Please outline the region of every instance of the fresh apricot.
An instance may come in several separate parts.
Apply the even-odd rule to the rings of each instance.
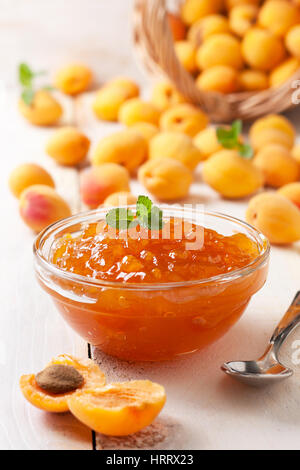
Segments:
[[[300,22],[300,12],[297,6],[291,2],[284,0],[269,0],[263,4],[260,10],[258,19],[261,26],[268,29],[276,35],[282,37],[287,33],[290,28]]]
[[[130,127],[132,128],[131,129],[136,131],[139,132],[148,144],[153,137],[159,133],[159,128],[153,124],[146,122],[139,122]]]
[[[197,134],[194,138],[194,144],[200,151],[205,160],[215,153],[223,149],[222,145],[219,142],[217,136],[215,127],[208,127]]]
[[[79,392],[68,399],[68,405],[71,412],[77,419],[95,431],[106,435],[119,436],[123,436],[132,434],[151,424],[164,406],[166,399],[165,391],[163,387],[155,383],[144,380],[138,380],[121,383],[116,383],[94,390],[86,390]]]
[[[201,18],[202,18],[211,14],[219,13],[222,9],[223,5],[223,0],[185,0],[181,8],[181,15],[183,20],[186,24],[190,25],[194,23]]]
[[[150,160],[140,167],[138,174],[138,178],[141,184],[143,184],[148,191],[159,200],[167,201],[178,200],[184,198],[188,195],[189,189],[193,179],[191,171],[181,162],[172,158],[155,159],[155,158]]]
[[[131,205],[136,204],[137,200],[137,197],[132,194],[133,193],[122,191],[124,192],[117,192],[112,194],[105,199],[104,204],[103,202],[104,207],[113,207],[113,206],[117,207]]]
[[[274,114],[270,114],[256,120],[250,129],[249,134],[251,144],[254,150],[258,150],[264,146],[271,143],[283,145],[288,148],[292,148],[294,144],[295,136],[295,130],[294,128],[288,119],[281,115]]]
[[[196,57],[196,46],[191,41],[187,40],[184,40],[180,41],[176,41],[174,45],[175,51],[176,54],[178,59],[182,65],[188,72],[193,73],[197,70]]]
[[[246,218],[247,222],[255,227],[263,233],[268,238],[271,243],[278,244],[288,244],[300,240],[300,212],[296,205],[287,198],[276,192],[266,192],[258,195],[251,199],[246,214]]]
[[[279,190],[278,188],[278,193],[285,197],[286,197],[292,202],[300,209],[300,182],[295,182],[284,185]]]
[[[186,27],[181,18],[181,17],[173,13],[169,12],[168,11],[167,16],[168,22],[174,41],[179,41],[185,39],[186,33]]]
[[[236,70],[231,67],[223,65],[218,65],[205,70],[198,76],[196,82],[197,86],[202,90],[208,91],[212,91],[221,93],[225,94],[229,93],[233,93],[237,91],[239,87],[238,75]]]
[[[163,131],[175,131],[184,133],[192,137],[196,135],[198,132],[207,127],[208,122],[208,118],[204,112],[192,105],[183,103],[176,105],[162,113],[160,121],[160,126]]]
[[[220,33],[230,33],[229,24],[227,19],[225,16],[218,14],[213,14],[200,19],[190,27],[187,35],[187,39],[193,42],[197,46],[201,45],[209,36]]]
[[[254,159],[254,165],[261,170],[264,175],[265,181],[266,184],[275,188],[278,188],[286,184],[299,180],[300,174],[300,168],[298,164],[292,156],[290,152],[286,147],[276,144],[268,144],[259,150]]]
[[[70,207],[52,187],[45,185],[39,184],[27,187],[20,195],[19,204],[20,215],[25,223],[35,232],[39,232],[47,226],[59,220],[71,215]]]
[[[160,111],[158,109],[153,103],[144,101],[138,98],[134,98],[127,101],[120,107],[118,117],[119,121],[123,124],[127,126],[131,126],[138,122],[148,122],[155,125],[158,125],[160,115]]]
[[[77,165],[85,159],[90,146],[90,141],[84,134],[74,127],[62,127],[54,132],[54,133],[48,141],[46,147],[47,154],[55,160],[59,164],[68,166]]]
[[[268,71],[276,67],[285,58],[285,51],[283,43],[280,38],[275,35],[270,31],[255,27],[247,31],[242,42],[242,50],[244,58],[248,65],[253,68],[264,71]]]
[[[76,95],[87,90],[91,84],[92,78],[92,74],[91,70],[87,66],[80,64],[70,64],[60,69],[57,73],[55,77],[55,86],[64,93],[70,95]]]
[[[288,32],[285,39],[285,44],[288,50],[291,55],[296,57],[296,58],[300,59],[300,25],[295,25],[297,26],[292,27]]]
[[[203,157],[200,151],[194,144],[191,138],[184,134],[177,132],[168,131],[160,133],[151,140],[149,148],[149,158],[152,159],[161,160],[165,158],[171,158],[179,161],[191,170],[193,170],[203,158]]]
[[[270,86],[273,87],[277,87],[283,84],[284,83],[295,74],[300,67],[300,63],[298,59],[296,58],[289,58],[279,65],[271,72],[270,77]]]
[[[242,4],[231,9],[229,16],[229,24],[232,32],[241,37],[243,37],[246,33],[256,22],[259,10],[257,6],[249,4]]]
[[[251,69],[245,69],[239,73],[238,79],[240,91],[258,91],[263,90],[269,87],[269,82],[267,74],[265,72]]]
[[[92,156],[92,164],[97,165],[104,163],[117,163],[126,167],[130,173],[134,173],[137,167],[140,166],[147,157],[148,147],[147,142],[140,131],[129,128],[119,131],[102,138],[96,147]]]
[[[100,119],[110,121],[117,121],[120,108],[125,101],[139,96],[139,87],[134,81],[124,78],[117,78],[109,82],[98,91],[92,105],[95,115]]]
[[[46,90],[38,90],[34,95],[32,103],[28,105],[24,102],[22,98],[19,101],[19,110],[23,117],[31,123],[38,126],[49,126],[57,123],[62,115],[63,111],[61,106],[51,93]]]
[[[240,156],[237,151],[224,149],[216,153],[203,163],[203,178],[205,182],[224,197],[234,199],[246,197],[258,191],[262,186],[264,181],[261,171],[252,164],[252,162]]]
[[[33,185],[40,184],[49,186],[53,188],[55,187],[54,181],[49,173],[45,169],[38,165],[33,163],[26,163],[20,165],[13,170],[10,175],[9,180],[9,186],[11,191],[13,195],[19,198],[22,192],[27,188]]]
[[[204,70],[217,65],[222,65],[229,66],[236,69],[241,69],[243,66],[243,60],[240,41],[237,38],[230,34],[221,33],[223,34],[215,34],[208,37],[198,49],[196,56],[196,61],[199,68]]]
[[[154,104],[160,111],[164,111],[172,106],[177,104],[184,103],[185,101],[184,97],[180,94],[172,84],[168,82],[158,82],[153,88],[151,100]]]
[[[28,375],[22,375],[20,379],[20,388],[25,398],[33,405],[38,408],[49,412],[62,413],[69,411],[67,400],[72,394],[76,393],[77,390],[60,394],[56,394],[47,392],[38,386],[36,381],[36,377],[33,373]],[[97,365],[92,360],[88,359],[79,360],[69,355],[60,355],[52,360],[48,366],[57,365],[71,366],[83,376],[84,382],[80,389],[83,390],[89,388],[105,386],[105,377],[103,373]]]
[[[129,174],[126,168],[116,163],[103,163],[96,166],[86,169],[81,173],[80,182],[80,191],[83,202],[90,208],[97,208],[110,195],[116,192],[123,191],[129,191]]]

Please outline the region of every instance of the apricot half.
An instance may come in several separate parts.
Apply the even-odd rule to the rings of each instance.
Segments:
[[[68,403],[68,399],[72,394],[76,393],[76,390],[62,394],[57,394],[49,393],[39,387],[36,382],[34,373],[27,375],[22,375],[20,379],[20,387],[24,396],[31,404],[40,409],[50,412],[61,413],[69,411]],[[84,382],[80,390],[96,387],[102,387],[105,383],[105,376],[98,366],[92,360],[88,359],[78,360],[69,355],[59,355],[50,362],[47,366],[58,364],[72,366],[83,376]]]
[[[145,380],[138,380],[122,383],[116,383],[94,390],[85,390],[77,393],[69,397],[68,404],[71,413],[80,421],[95,431],[106,435],[117,436],[124,436],[132,434],[151,424],[164,406],[166,399],[165,390],[161,385]]]

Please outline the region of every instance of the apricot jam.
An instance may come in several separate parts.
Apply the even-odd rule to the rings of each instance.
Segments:
[[[221,226],[226,236],[210,228],[205,228],[178,218],[169,220],[160,232],[137,229],[124,238],[122,231],[115,231],[113,238],[104,221],[97,222],[97,217],[91,212],[87,223],[83,226],[78,215],[78,222],[63,228],[53,239],[46,257],[50,269],[37,267],[38,276],[42,285],[51,296],[64,318],[82,337],[106,353],[128,360],[163,360],[201,349],[218,339],[237,321],[245,309],[251,297],[264,284],[267,272],[268,250],[267,242],[255,230],[243,223],[226,216],[206,213],[209,227]],[[166,239],[162,234],[165,229],[170,230]]]

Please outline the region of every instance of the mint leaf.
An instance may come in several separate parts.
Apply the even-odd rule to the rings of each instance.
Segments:
[[[23,85],[25,87],[31,87],[33,76],[34,78],[34,73],[26,63],[21,63],[19,66],[19,80],[22,86]]]
[[[34,90],[30,88],[25,88],[21,95],[22,100],[29,106],[30,106],[34,98]]]
[[[228,129],[221,127],[217,127],[216,133],[218,141],[224,148],[229,149],[237,149],[241,157],[246,158],[252,158],[253,154],[252,148],[247,144],[240,144],[240,135],[242,131],[242,120],[235,120],[232,124],[230,128]]]
[[[106,215],[106,223],[112,227],[118,229],[128,229],[133,221],[134,219],[134,215],[130,209],[122,208],[114,208],[109,211]]]
[[[146,196],[141,195],[138,197],[137,204],[137,215],[139,215],[139,208],[142,206],[147,209],[147,212],[150,212],[152,207],[152,202],[150,198]]]
[[[233,137],[237,140],[242,131],[242,121],[240,120],[236,120],[232,123],[231,130],[233,134]]]
[[[147,227],[151,230],[160,230],[162,229],[164,224],[163,221],[163,213],[161,209],[158,208],[160,207],[154,206],[153,206],[151,211],[150,220],[150,226]]]
[[[253,157],[253,150],[251,146],[247,144],[240,144],[238,148],[239,152],[239,153],[243,158],[250,159]]]

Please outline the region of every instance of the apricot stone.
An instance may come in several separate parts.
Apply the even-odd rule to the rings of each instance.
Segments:
[[[245,69],[239,73],[238,80],[241,91],[258,91],[263,90],[269,87],[269,82],[267,74],[265,72],[251,69]]]
[[[92,78],[92,74],[91,70],[87,66],[80,64],[70,64],[60,69],[57,73],[55,79],[55,86],[64,93],[70,95],[76,95],[87,90],[91,84]]]
[[[292,202],[300,209],[300,182],[295,182],[282,186],[278,191],[278,193],[285,197],[286,197]]]
[[[205,182],[224,197],[232,199],[242,198],[250,195],[259,190],[262,186],[264,181],[261,171],[253,165],[251,161],[243,158],[234,150],[221,150],[213,155],[203,163],[203,178]]]
[[[296,58],[289,58],[279,65],[271,72],[270,77],[270,86],[273,87],[277,87],[283,84],[284,83],[295,74],[300,67],[300,63],[298,59]]]
[[[132,194],[133,193],[122,191],[124,192],[117,192],[112,194],[105,199],[104,204],[103,202],[104,207],[118,207],[128,205],[135,205],[137,201],[137,197]]]
[[[148,149],[147,142],[139,131],[132,129],[125,129],[120,131],[119,131],[102,138],[96,147],[92,156],[92,163],[95,165],[99,165],[105,163],[116,163],[122,165],[128,169],[130,173],[134,173],[137,167],[141,165],[147,157]]]
[[[55,186],[54,182],[51,176],[45,169],[38,165],[33,163],[26,163],[20,165],[13,170],[10,175],[9,180],[9,186],[12,193],[15,197],[19,198],[22,192],[27,188],[34,185],[46,185],[54,188]]]
[[[121,191],[129,191],[129,173],[124,167],[115,163],[105,163],[86,169],[81,173],[80,182],[80,191],[83,202],[90,208],[96,208],[105,201],[106,198],[112,194]]]
[[[218,13],[222,10],[223,4],[223,0],[185,0],[182,6],[181,11],[181,15],[183,20],[186,24],[190,25],[194,23],[201,18],[202,18],[211,14]]]
[[[259,150],[254,159],[254,165],[261,170],[264,175],[265,183],[271,187],[278,188],[286,184],[293,182],[298,181],[300,176],[300,168],[298,164],[292,156],[290,152],[286,147],[276,144],[269,144]]]
[[[222,145],[218,141],[215,127],[208,127],[197,134],[194,138],[194,144],[200,151],[205,160],[215,153],[223,149]]]
[[[57,123],[62,115],[63,111],[61,106],[51,93],[45,90],[40,90],[35,93],[32,103],[29,105],[24,102],[22,98],[19,101],[19,110],[22,115],[26,119],[32,124],[39,126],[49,126]]]
[[[153,88],[151,100],[154,104],[160,111],[164,111],[172,106],[185,102],[184,97],[176,89],[171,83],[167,82],[158,82]]]
[[[292,27],[287,34],[285,40],[285,44],[290,54],[294,56],[299,59],[300,59],[300,25],[295,25],[297,26]]]
[[[264,146],[271,143],[278,144],[285,146],[288,148],[292,148],[294,144],[295,136],[295,130],[294,128],[288,119],[281,115],[274,114],[270,114],[256,120],[250,129],[249,134],[251,144],[254,150],[258,150]]]
[[[262,29],[263,28],[254,27],[245,34],[242,44],[242,50],[244,58],[248,65],[253,68],[264,71],[268,71],[276,67],[285,58],[285,49],[283,43],[280,38],[276,36],[270,31]]]
[[[193,42],[197,46],[201,45],[209,36],[220,33],[230,33],[229,24],[227,19],[224,15],[215,14],[204,17],[191,26],[189,30],[187,35],[187,39]]]
[[[176,41],[174,45],[175,51],[176,54],[179,61],[182,65],[188,72],[193,73],[197,70],[196,57],[196,47],[193,42],[192,42],[188,40],[183,40],[181,41]]]
[[[160,200],[168,201],[177,200],[184,198],[188,195],[189,189],[192,182],[192,173],[184,164],[177,160],[169,158],[160,159],[151,159],[142,166],[140,168],[138,172],[138,179],[153,196]]]
[[[237,71],[233,68],[228,66],[222,65],[218,65],[205,70],[197,77],[196,83],[201,90],[217,92],[225,94],[237,92],[239,87],[238,75]]]
[[[243,66],[243,59],[240,42],[237,38],[230,34],[221,33],[209,36],[199,48],[196,57],[196,61],[199,68],[204,70],[217,65],[222,65],[229,66],[236,69],[241,69]]]
[[[119,121],[123,124],[129,127],[138,122],[148,122],[157,126],[159,121],[160,116],[160,112],[157,108],[153,103],[144,101],[138,98],[134,98],[127,101],[120,107],[118,117]]]
[[[90,141],[84,134],[74,127],[62,127],[54,132],[54,133],[49,140],[46,146],[46,152],[51,157],[59,164],[68,166],[77,165],[85,159],[90,146]]]
[[[165,158],[178,160],[191,170],[193,170],[203,158],[203,157],[200,151],[194,144],[191,138],[188,136],[179,132],[169,131],[160,133],[151,140],[149,148],[149,158],[158,161]]]
[[[300,12],[297,6],[291,2],[284,0],[269,0],[263,4],[260,10],[258,19],[261,26],[268,29],[276,35],[282,37],[284,37],[290,28],[300,22]]]
[[[19,201],[19,206],[20,214],[24,222],[35,232],[39,232],[49,225],[59,220],[71,215],[70,207],[52,187],[45,185],[33,185],[24,190],[21,194]]]
[[[116,78],[108,83],[98,91],[92,106],[95,114],[99,119],[110,121],[117,121],[120,108],[125,101],[139,96],[139,86],[133,81],[126,78]]]
[[[229,24],[232,32],[243,38],[246,33],[256,22],[259,10],[255,5],[246,4],[244,5],[240,5],[235,7],[230,10],[229,19]]]
[[[186,134],[192,137],[194,136],[203,129],[207,127],[208,123],[208,118],[205,113],[198,108],[192,105],[188,104],[178,104],[167,110],[161,115],[160,122],[160,126],[163,131],[172,131],[181,132]]]
[[[247,222],[255,227],[263,233],[268,238],[271,243],[278,244],[288,244],[300,240],[300,210],[289,199],[275,192],[266,192],[258,195],[251,199],[246,214],[246,218]]]

